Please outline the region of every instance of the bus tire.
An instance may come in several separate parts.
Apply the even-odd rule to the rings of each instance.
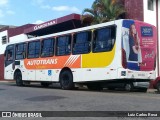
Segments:
[[[60,84],[62,89],[66,90],[70,90],[74,89],[73,76],[70,70],[63,70],[60,74]]]
[[[88,84],[87,87],[89,90],[98,91],[100,91],[104,89],[98,84],[99,85],[95,84]]]
[[[22,76],[21,72],[17,72],[15,76],[16,84],[18,86],[23,86],[24,85],[22,80]]]
[[[133,91],[133,84],[131,83],[126,83],[124,87],[126,91],[130,92]]]

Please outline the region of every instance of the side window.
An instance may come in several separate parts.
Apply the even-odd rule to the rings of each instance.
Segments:
[[[148,10],[154,11],[154,1],[152,0],[148,0]]]
[[[29,42],[28,45],[28,58],[38,58],[40,53],[40,41],[36,41],[34,42]]]
[[[8,49],[6,53],[6,61],[13,61],[14,59],[13,49]]]
[[[69,35],[65,36],[62,36],[57,38],[56,52],[56,55],[60,56],[65,55],[69,55],[71,52],[71,36]]]
[[[16,47],[16,60],[25,59],[26,57],[26,43],[21,43],[23,44],[17,44]]]
[[[91,48],[90,44],[91,40],[91,32],[87,31],[85,32],[76,33],[74,36],[73,52],[73,54],[85,54],[90,52]]]
[[[115,41],[116,27],[114,26],[110,26],[112,27],[109,27],[98,29],[94,31],[93,46],[93,52],[104,52],[111,51],[114,45]]]
[[[41,56],[44,57],[50,57],[54,55],[54,43],[55,39],[51,38],[47,39],[46,39],[42,41],[42,45],[41,49],[42,47],[41,52]]]

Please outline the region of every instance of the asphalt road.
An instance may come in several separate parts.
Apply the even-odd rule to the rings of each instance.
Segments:
[[[35,84],[25,87],[18,87],[13,83],[6,83],[0,82],[0,111],[160,111],[160,94],[153,92],[144,93],[138,92],[113,91],[105,90],[98,92],[100,91],[90,91],[86,89],[75,90],[69,91],[61,90],[58,86],[58,85],[51,86],[48,88],[44,88],[39,85],[40,84]],[[127,120],[132,118],[110,118],[113,119],[125,119]],[[146,118],[149,120],[153,119],[157,119],[158,120],[158,118]],[[136,120],[143,119],[145,118],[136,118]],[[88,119],[98,119],[94,117],[95,118],[85,118]],[[73,118],[79,120],[83,118]],[[68,118],[58,118],[61,119],[70,119]],[[111,119],[109,118],[100,118],[103,119]]]

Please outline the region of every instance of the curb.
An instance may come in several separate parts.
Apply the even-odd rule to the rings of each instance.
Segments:
[[[13,80],[0,80],[0,83],[12,83],[16,81]]]
[[[156,93],[158,91],[155,89],[149,89],[148,88],[147,93]]]

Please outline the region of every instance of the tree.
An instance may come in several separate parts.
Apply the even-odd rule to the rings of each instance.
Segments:
[[[91,22],[91,24],[96,24],[110,21],[118,19],[120,15],[124,14],[125,12],[124,6],[122,4],[120,0],[95,0],[93,3],[91,8],[90,9],[88,8],[84,9],[82,13],[82,20],[84,23],[87,22]]]

